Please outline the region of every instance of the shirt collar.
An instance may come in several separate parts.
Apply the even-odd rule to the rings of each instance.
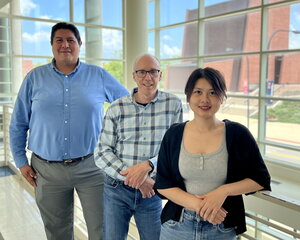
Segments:
[[[131,101],[135,104],[137,104],[136,99],[135,101],[134,95],[137,91],[138,93],[138,88],[134,88],[132,91],[131,95],[130,96]],[[161,95],[161,91],[157,90],[157,94],[155,98],[150,101],[149,103],[154,103],[159,99]]]
[[[63,73],[59,71],[55,65],[56,60],[55,59],[54,57],[51,62],[51,67],[57,72],[61,74],[66,75],[66,74]],[[74,73],[79,69],[81,62],[80,63],[79,58],[76,66],[73,71],[68,74],[67,75],[70,75]]]

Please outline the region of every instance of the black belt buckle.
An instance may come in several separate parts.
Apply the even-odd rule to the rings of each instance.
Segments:
[[[63,160],[63,163],[68,164],[76,162],[87,159],[88,158],[92,156],[94,154],[92,153],[90,154],[88,154],[88,155],[76,158]]]
[[[67,164],[70,163],[72,163],[79,160],[72,159],[69,159],[62,161]]]

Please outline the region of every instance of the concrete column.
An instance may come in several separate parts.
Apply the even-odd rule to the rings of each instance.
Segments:
[[[124,43],[125,51],[125,78],[126,76],[125,83],[130,92],[136,85],[132,77],[133,64],[137,56],[148,52],[148,34],[147,30],[148,24],[147,20],[148,18],[148,8],[147,10],[148,5],[147,0],[125,0],[125,18],[124,16],[125,22],[125,45]]]
[[[101,58],[102,56],[102,29],[96,28],[90,28],[86,27],[85,30],[85,42],[82,43],[85,44],[86,56],[87,59],[86,62],[97,65],[99,64],[99,61],[96,61],[92,59],[95,58]],[[101,25],[102,23],[101,14],[102,16],[102,0],[86,0],[85,3],[85,23],[90,24],[97,24]]]
[[[11,24],[11,36],[12,58],[12,72],[11,76],[12,84],[12,93],[13,93],[17,94],[19,90],[21,84],[23,80],[22,71],[22,58],[20,57],[19,56],[22,55],[22,31],[21,20],[17,19],[12,19]],[[20,15],[20,0],[12,0],[11,3],[11,13],[14,15]]]

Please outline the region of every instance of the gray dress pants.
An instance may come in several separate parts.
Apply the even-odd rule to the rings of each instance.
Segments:
[[[74,220],[74,188],[77,192],[82,206],[83,212],[87,227],[89,240],[98,240],[102,239],[103,223],[103,185],[104,177],[102,172],[95,164],[93,156],[84,160],[72,163],[50,163],[36,157],[33,153],[31,159],[31,164],[37,174],[37,186],[35,190],[37,204],[44,224],[46,235],[48,240],[74,240],[73,224]]]

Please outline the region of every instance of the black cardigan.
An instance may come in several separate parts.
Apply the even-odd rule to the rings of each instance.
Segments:
[[[248,129],[244,126],[238,123],[227,120],[224,120],[226,129],[226,142],[228,154],[228,159],[227,178],[226,183],[233,183],[248,178],[253,180],[262,186],[263,186],[264,190],[271,190],[270,183],[270,176],[258,148],[255,140]],[[157,192],[157,189],[164,189],[178,187],[186,192],[185,184],[178,168],[179,155],[185,123],[181,123],[173,124],[167,132],[166,132],[161,145],[158,157],[156,181],[154,187],[156,191],[161,198],[165,198]],[[237,235],[246,231],[245,212],[242,195],[232,196],[227,197],[223,205],[224,208],[228,213],[224,221],[224,227],[234,227]],[[171,219],[178,222],[183,208],[169,200],[162,211],[161,218],[162,223],[163,223]]]

